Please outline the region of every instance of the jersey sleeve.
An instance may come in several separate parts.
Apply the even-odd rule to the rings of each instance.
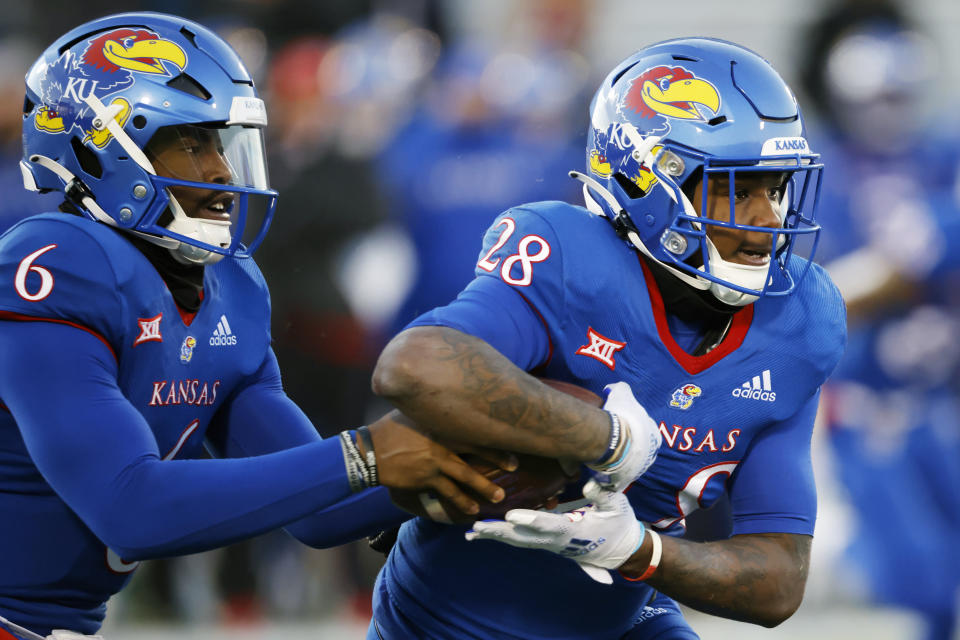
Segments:
[[[445,326],[482,339],[520,368],[530,370],[544,364],[550,353],[550,342],[545,325],[526,299],[515,290],[498,279],[482,276],[472,281],[451,304],[430,311],[413,321],[409,326]]]
[[[473,281],[451,305],[427,313],[413,322],[411,326],[434,324],[452,327],[483,339],[520,367],[528,370],[545,363],[549,358],[551,346],[550,327],[562,325],[568,289],[560,237],[541,209],[534,205],[512,208],[499,216],[485,234]]]
[[[122,341],[122,329],[116,326],[116,319],[127,317],[124,299],[119,293],[126,275],[116,264],[100,242],[86,230],[67,219],[62,221],[52,218],[33,218],[18,224],[7,233],[0,244],[0,317],[35,317],[81,326],[103,337],[109,344],[116,345]]]
[[[284,391],[279,367],[273,350],[269,349],[262,367],[233,394],[218,414],[208,434],[208,441],[215,454],[227,457],[248,457],[264,455],[320,441],[320,435],[309,419]],[[285,530],[300,541],[313,547],[324,548],[346,543],[400,524],[413,516],[393,505],[385,487],[361,492],[322,510],[286,525]]]
[[[733,520],[733,534],[776,533],[813,534],[816,516],[817,500],[811,457],[811,437],[819,400],[819,390],[802,407],[794,416],[767,428],[753,440],[731,483],[730,496]]]
[[[331,505],[351,495],[338,439],[323,441],[317,439],[285,450],[251,457],[219,460],[161,460],[153,434],[142,417],[123,395],[116,383],[117,363],[103,343],[85,331],[49,322],[4,322],[0,336],[0,398],[16,420],[33,463],[53,489],[103,542],[127,560],[191,553],[223,545],[277,528]],[[253,444],[265,449],[281,443]]]

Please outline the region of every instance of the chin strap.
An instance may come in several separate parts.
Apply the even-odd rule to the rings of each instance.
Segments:
[[[120,228],[114,219],[97,203],[93,194],[84,183],[65,167],[49,157],[38,154],[30,156],[29,161],[50,171],[59,177],[64,183],[64,192],[67,199],[71,202],[85,209],[96,220],[113,227]],[[164,238],[130,229],[122,229],[152,243],[168,248],[174,248],[181,243],[170,239]],[[25,174],[30,169],[23,169]]]
[[[96,220],[113,227],[122,229],[153,244],[170,250],[174,258],[185,264],[212,264],[220,260],[224,256],[187,244],[175,239],[123,228],[97,203],[93,194],[85,184],[65,167],[49,157],[38,154],[30,156],[29,161],[50,171],[63,181],[65,195],[67,200],[83,208]],[[170,208],[175,220],[167,227],[172,231],[185,235],[196,234],[207,238],[213,236],[209,244],[229,244],[229,230],[225,238],[215,238],[216,234],[222,236],[221,226],[229,229],[230,222],[195,220],[186,215],[178,201],[167,189]],[[21,160],[21,169],[24,176],[24,184],[27,190],[36,190],[30,171]],[[32,188],[25,177],[31,175]]]
[[[589,176],[576,171],[570,171],[569,175],[583,183],[583,191],[586,208],[597,216],[608,217],[594,197],[594,193],[601,197],[612,210],[618,212],[617,216],[627,216],[626,212],[612,194],[596,180]],[[661,264],[672,274],[688,285],[700,290],[705,290],[709,288],[709,281],[686,273],[670,265],[656,259],[642,241],[636,232],[627,228],[626,235],[628,240],[638,251]]]
[[[49,157],[38,154],[30,156],[29,161],[42,167],[52,172],[64,182],[64,192],[68,200],[85,208],[96,220],[112,226],[117,226],[116,221],[98,205],[92,193],[83,182],[65,167]]]
[[[654,257],[635,231],[625,225],[625,234],[630,243],[640,252],[661,264],[673,275],[690,286],[700,290],[709,290],[719,301],[732,306],[744,306],[757,300],[769,272],[769,264],[762,267],[733,263],[722,259],[711,240],[705,236],[711,268],[711,274],[723,279],[735,282],[746,288],[757,290],[757,294],[741,292],[698,276],[693,276]],[[618,217],[628,218],[626,212],[613,195],[598,181],[590,176],[576,171],[570,171],[568,175],[583,183],[583,192],[586,208],[592,213],[601,217],[608,217],[594,196],[599,196]],[[682,191],[679,196],[686,212],[691,215],[692,206]],[[676,195],[668,189],[668,193],[676,200]]]

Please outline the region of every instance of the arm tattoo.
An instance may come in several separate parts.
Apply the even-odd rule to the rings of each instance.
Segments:
[[[755,534],[735,536],[727,540],[705,543],[696,543],[678,539],[664,538],[664,555],[658,570],[648,581],[655,588],[694,609],[723,617],[772,626],[789,617],[800,603],[808,571],[811,536],[788,534]]]
[[[567,443],[572,451],[582,451],[586,448],[596,448],[597,444],[605,446],[609,435],[608,422],[601,430],[596,428],[596,411],[584,403],[573,401],[562,393],[547,389],[545,393],[541,385],[500,355],[500,362],[483,351],[494,350],[477,339],[457,332],[445,332],[444,341],[449,350],[449,359],[457,364],[466,390],[481,402],[487,402],[489,419],[510,425],[532,434],[548,436]]]
[[[609,438],[609,419],[607,414],[568,395],[545,386],[517,367],[482,340],[452,329],[432,327],[410,330],[413,335],[425,338],[418,346],[409,349],[415,356],[416,383],[405,393],[389,398],[405,413],[439,435],[477,444],[554,457],[568,457],[580,460],[591,460],[603,453]]]

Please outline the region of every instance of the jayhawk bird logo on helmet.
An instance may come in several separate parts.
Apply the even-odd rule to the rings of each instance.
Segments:
[[[644,118],[651,119],[659,118],[660,126],[652,123],[649,127],[650,131],[665,130],[669,129],[669,118],[677,118],[687,120],[708,120],[701,111],[702,107],[708,108],[711,117],[720,111],[721,99],[715,86],[708,81],[697,77],[692,73],[682,67],[657,66],[646,70],[631,81],[631,85],[624,98],[623,106]]]
[[[85,50],[79,56],[72,50],[67,50],[55,61],[47,66],[40,80],[42,104],[34,116],[34,125],[37,129],[51,133],[68,133],[76,127],[83,132],[83,142],[90,142],[102,149],[112,137],[107,129],[94,126],[95,115],[87,103],[91,94],[105,103],[110,95],[128,88],[135,83],[137,73],[171,75],[164,63],[172,64],[176,70],[186,67],[187,59],[182,47],[147,30],[125,28],[110,31],[90,40]],[[130,104],[125,98],[118,98],[110,104],[115,107],[116,119],[122,128],[130,115]]]

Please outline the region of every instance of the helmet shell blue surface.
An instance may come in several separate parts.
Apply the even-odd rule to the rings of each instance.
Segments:
[[[646,254],[693,279],[689,282],[725,295],[728,302],[745,303],[761,294],[788,294],[796,284],[783,267],[799,234],[819,234],[815,212],[821,166],[807,144],[802,116],[792,91],[768,62],[748,49],[726,41],[704,38],[683,38],[651,45],[630,56],[609,73],[592,99],[586,153],[588,202],[614,220],[622,234],[633,233]],[[785,171],[790,177],[782,212],[782,227],[768,231],[777,250],[765,278],[755,274],[743,281],[712,254],[705,231],[713,222],[697,215],[683,188],[689,181],[722,173],[731,179],[745,171]],[[727,226],[754,231],[761,229],[736,223],[731,197],[731,219]]]
[[[252,79],[236,52],[220,36],[203,26],[180,17],[158,13],[146,12],[111,15],[85,24],[68,32],[46,49],[27,74],[23,132],[24,169],[27,186],[42,190],[68,189],[71,175],[82,184],[80,193],[90,194],[102,214],[84,213],[109,224],[158,236],[171,235],[156,222],[169,204],[169,187],[177,181],[158,180],[141,153],[159,128],[176,125],[195,124],[223,127],[232,124],[259,129],[266,125],[266,116]],[[264,184],[244,185],[242,181],[230,189],[241,195],[242,209],[246,210],[246,195],[259,193],[273,200],[256,241],[260,241],[275,207],[275,193]],[[174,234],[177,239],[220,253],[243,253],[247,249],[235,241],[229,247],[204,245],[202,241]],[[47,162],[37,162],[38,157],[51,159],[59,168]],[[104,109],[98,113],[98,102]]]

